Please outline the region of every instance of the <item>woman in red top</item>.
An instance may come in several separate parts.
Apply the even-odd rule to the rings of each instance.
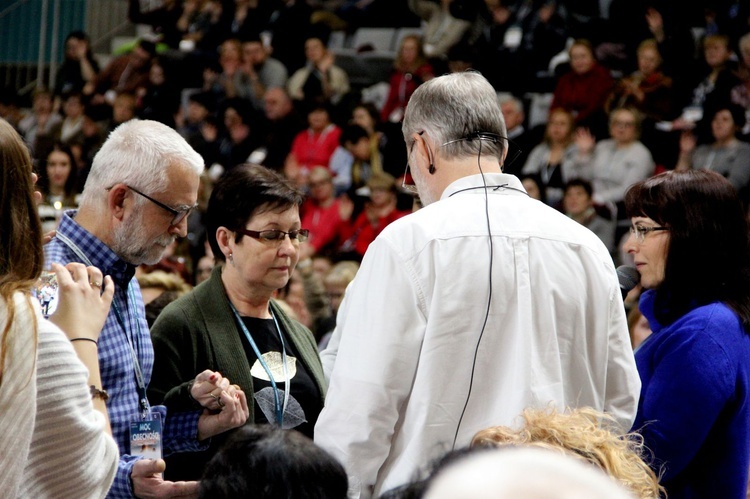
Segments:
[[[370,198],[364,209],[351,224],[342,223],[338,238],[343,241],[339,249],[339,253],[344,256],[352,256],[361,260],[370,244],[388,224],[410,213],[397,210],[396,197],[396,184],[393,176],[385,172],[373,173],[367,183],[370,193]],[[353,211],[353,203],[345,197],[339,199],[342,215],[346,211]]]
[[[311,168],[315,166],[323,166],[328,167],[331,156],[339,144],[341,129],[331,122],[329,111],[325,104],[320,103],[312,106],[308,113],[308,128],[300,132],[294,139],[291,150],[285,166],[285,172],[288,178],[295,180],[300,185],[305,185],[307,176]]]
[[[594,56],[592,45],[588,40],[576,40],[569,50],[571,71],[561,76],[558,81],[550,109],[561,108],[568,110],[575,116],[577,125],[606,129],[606,115],[604,111],[604,106],[614,85],[614,81],[608,69],[598,64]]]
[[[424,53],[421,38],[415,35],[408,35],[403,38],[390,80],[390,88],[388,97],[381,113],[381,117],[384,122],[398,123],[402,120],[406,104],[413,93],[420,84],[434,77],[432,66],[428,63]]]

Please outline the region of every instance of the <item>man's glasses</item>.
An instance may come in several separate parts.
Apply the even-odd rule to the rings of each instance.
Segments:
[[[175,226],[181,223],[197,206],[197,204],[192,206],[179,209],[175,209],[157,200],[134,188],[130,186],[126,185],[130,190],[142,196],[173,215],[170,226]]]
[[[280,244],[285,238],[288,235],[292,243],[305,242],[309,236],[309,229],[300,229],[287,232],[275,229],[259,231],[255,231],[246,229],[235,229],[235,232],[254,238],[263,242]]]
[[[630,233],[635,236],[636,241],[639,243],[643,243],[648,233],[656,231],[669,231],[671,228],[658,226],[656,227],[648,227],[637,224],[630,226]]]

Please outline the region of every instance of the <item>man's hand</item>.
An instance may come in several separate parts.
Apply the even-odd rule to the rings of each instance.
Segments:
[[[177,482],[165,481],[161,475],[166,467],[166,463],[162,460],[158,460],[143,459],[135,462],[131,471],[131,479],[135,496],[142,499],[163,498],[175,498],[179,497],[194,498],[198,498],[198,492],[199,482],[195,481],[186,482],[184,481]]]

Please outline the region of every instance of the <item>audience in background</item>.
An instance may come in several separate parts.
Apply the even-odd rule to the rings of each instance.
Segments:
[[[340,200],[340,212],[344,220],[349,220],[349,223],[340,225],[338,234],[339,244],[338,252],[342,255],[357,260],[361,260],[370,244],[387,225],[409,213],[397,209],[396,186],[394,177],[386,172],[372,173],[366,184],[369,199],[365,202],[364,209],[352,220],[354,204],[345,197]]]
[[[504,95],[499,98],[499,104],[505,120],[507,129],[507,136],[510,140],[509,151],[503,166],[503,172],[516,175],[521,172],[533,147],[538,143],[539,137],[531,130],[527,130],[525,126],[525,115],[523,104],[519,99],[509,95]]]
[[[389,92],[385,103],[381,111],[381,120],[387,122],[400,123],[403,118],[404,111],[409,99],[417,87],[434,76],[432,67],[427,60],[424,51],[421,38],[415,35],[410,35],[403,38],[395,62],[393,71],[389,81]]]
[[[588,40],[580,39],[574,42],[569,49],[570,64],[571,70],[560,77],[555,88],[554,95],[550,108],[554,109],[559,107],[570,111],[575,117],[576,125],[590,128],[595,136],[599,136],[606,128],[606,117],[604,109],[608,97],[614,85],[614,81],[608,69],[599,64],[596,60],[592,45]]]
[[[269,53],[258,36],[253,36],[242,41],[242,63],[239,74],[244,81],[238,88],[238,96],[249,99],[257,110],[261,110],[264,106],[264,96],[268,89],[277,87],[284,88],[287,82],[288,74],[286,67],[279,61],[271,57]]]
[[[615,240],[616,220],[614,214],[605,206],[594,204],[593,189],[590,182],[580,179],[572,179],[566,183],[563,191],[562,210],[569,217],[588,228],[600,238],[610,252],[614,254],[616,247]]]
[[[323,166],[328,167],[331,157],[338,146],[342,130],[332,122],[329,105],[321,103],[313,103],[307,113],[308,128],[298,133],[293,142],[285,167],[286,172],[289,177],[298,181],[300,185],[304,185],[310,169],[315,166]]]
[[[591,181],[594,189],[594,200],[599,203],[622,203],[626,191],[629,186],[652,175],[655,167],[650,152],[639,140],[642,119],[640,113],[631,108],[614,109],[610,114],[609,123],[610,138],[599,141],[586,129],[578,129],[575,136],[576,154],[571,174]]]
[[[97,105],[107,104],[112,105],[116,96],[122,93],[137,94],[149,85],[149,75],[152,58],[155,54],[155,45],[151,42],[141,40],[130,53],[122,55],[114,59],[93,79],[85,84],[83,94],[90,97],[92,104]]]
[[[38,206],[38,212],[42,223],[42,227],[45,233],[56,229],[62,216],[63,210],[72,209],[78,207],[77,190],[77,179],[76,162],[71,149],[59,142],[54,145],[40,171],[39,180],[39,188],[43,197]]]
[[[532,149],[522,169],[522,175],[537,175],[545,194],[546,201],[552,206],[558,206],[562,198],[564,183],[570,179],[572,166],[575,157],[576,149],[573,141],[574,131],[574,119],[572,113],[563,109],[559,108],[551,111],[548,120],[543,141]]]
[[[696,136],[689,131],[683,132],[680,141],[680,152],[675,171],[685,171],[691,169],[700,169],[713,170],[727,178],[746,203],[750,198],[750,144],[739,140],[737,136],[744,126],[745,112],[741,107],[733,104],[718,106],[711,119],[711,134],[714,139],[712,143],[696,146]]]
[[[424,31],[423,46],[424,51],[427,56],[433,58],[443,57],[448,53],[449,49],[458,43],[469,29],[472,24],[467,20],[454,17],[451,5],[461,3],[455,0],[442,0],[438,3],[424,0],[408,0],[408,5],[411,11],[421,18],[426,24]]]
[[[311,37],[305,41],[305,53],[307,60],[306,66],[296,71],[288,81],[288,87],[289,95],[294,99],[309,104],[316,102],[325,101],[338,104],[350,88],[347,74],[339,67],[335,65],[335,57],[326,47],[320,37]]]
[[[99,71],[99,65],[92,52],[88,35],[82,31],[73,31],[67,35],[64,44],[64,59],[57,72],[53,92],[57,99],[73,93],[81,93],[85,85],[93,80]]]
[[[155,270],[141,274],[137,276],[145,307],[147,322],[150,328],[158,316],[167,305],[190,291],[192,287],[184,281],[182,277],[177,273],[160,270]]]

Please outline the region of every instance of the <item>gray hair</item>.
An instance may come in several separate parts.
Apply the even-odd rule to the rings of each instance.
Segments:
[[[440,146],[441,154],[447,159],[476,156],[481,149],[483,155],[495,156],[501,160],[506,144],[506,140],[493,141],[487,140],[462,140],[478,132],[497,135],[506,139],[506,125],[498,103],[495,91],[488,81],[478,72],[467,72],[450,74],[434,78],[418,87],[410,99],[406,109],[402,127],[402,131],[408,148],[413,141],[412,134],[424,131]],[[445,146],[441,145],[454,140],[458,140]]]
[[[502,92],[497,94],[498,100],[498,104],[501,106],[506,103],[512,103],[516,111],[520,113],[524,113],[524,108],[523,104],[521,100],[509,93]]]
[[[534,448],[516,448],[487,450],[459,458],[437,473],[423,496],[427,499],[459,499],[479,497],[489,497],[504,499],[521,497],[532,499],[555,497],[575,497],[581,499],[594,499],[604,497],[611,499],[631,499],[635,498],[623,486],[597,468],[568,455],[549,450]]]
[[[169,166],[176,165],[200,175],[204,168],[204,160],[174,129],[155,121],[134,119],[120,125],[111,133],[95,157],[81,197],[81,205],[94,205],[106,199],[105,190],[118,183],[122,183],[149,192],[161,192],[167,188]],[[146,200],[138,197],[136,203],[143,204]]]

